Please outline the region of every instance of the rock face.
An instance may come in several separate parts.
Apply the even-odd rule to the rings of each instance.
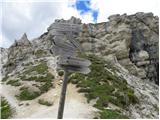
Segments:
[[[134,75],[138,76],[143,79],[148,79],[153,82],[157,84],[159,84],[159,79],[158,75],[159,71],[158,69],[159,65],[158,60],[159,62],[158,50],[159,52],[158,43],[159,39],[158,38],[159,34],[158,33],[158,17],[153,15],[152,13],[136,13],[135,15],[131,15],[127,16],[126,14],[122,15],[113,15],[108,18],[110,22],[94,24],[89,24],[85,25],[84,23],[84,28],[82,33],[79,37],[79,41],[83,44],[82,45],[86,52],[97,54],[105,58],[106,59],[114,58],[114,56],[117,58],[118,62]]]
[[[26,34],[24,32],[24,34],[19,40],[15,40],[15,41],[8,49],[8,60],[6,64],[8,66],[9,66],[6,71],[9,72],[10,72],[16,68],[16,66],[20,65],[23,61],[24,60],[28,59],[30,56],[32,52],[32,46],[29,40],[28,39]]]
[[[140,68],[141,68],[145,69],[146,75],[146,77],[157,84],[159,84],[159,74],[158,76],[159,70],[159,62],[158,64],[159,58],[159,50],[158,41],[159,43],[158,36],[159,36],[158,31],[158,19],[157,17],[153,17],[153,14],[151,13],[145,14],[141,13],[137,13],[135,16],[135,19],[139,20],[141,23],[142,24],[138,26],[133,23],[132,28],[132,36],[130,48],[130,58],[133,63]]]
[[[130,87],[134,89],[136,95],[139,99],[139,104],[129,106],[128,110],[124,110],[125,114],[129,116],[129,118],[158,118],[158,95],[159,73],[159,48],[158,44],[159,40],[159,21],[157,16],[155,16],[151,13],[144,13],[140,12],[133,15],[125,15],[127,14],[120,15],[118,14],[110,16],[108,22],[99,23],[95,24],[85,24],[81,23],[81,20],[74,17],[68,20],[55,20],[55,22],[48,27],[48,31],[39,37],[29,41],[25,33],[19,40],[15,40],[15,43],[7,49],[1,48],[2,70],[2,76],[6,76],[17,77],[20,73],[25,72],[25,69],[29,70],[28,69],[36,64],[37,65],[42,62],[46,62],[49,68],[48,70],[56,75],[57,74],[53,66],[55,64],[53,52],[53,46],[52,39],[54,39],[54,35],[55,31],[51,28],[57,23],[72,23],[77,24],[82,26],[82,31],[79,35],[75,35],[75,40],[79,41],[86,54],[93,54],[101,57],[105,59],[112,66],[116,67],[119,71],[117,74],[125,79],[128,83]],[[62,39],[67,39],[63,36]],[[43,77],[44,75],[39,74]]]
[[[1,76],[4,77],[5,71],[3,68],[2,70],[3,66],[4,65],[7,63],[8,59],[8,49],[4,48],[0,48],[0,56],[1,62],[0,66],[1,72]]]

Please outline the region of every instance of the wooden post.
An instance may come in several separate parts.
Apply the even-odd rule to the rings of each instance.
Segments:
[[[57,118],[60,119],[64,118],[63,117],[63,114],[65,102],[66,91],[67,89],[68,76],[68,72],[65,68],[64,73],[64,78],[62,86],[60,99],[59,104],[58,114]]]

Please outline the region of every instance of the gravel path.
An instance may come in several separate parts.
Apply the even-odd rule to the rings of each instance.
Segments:
[[[7,85],[2,85],[1,89],[2,89],[0,94],[4,96],[15,110],[16,112],[13,118],[56,118],[57,116],[58,108],[59,98],[61,87],[62,86],[57,84],[55,88],[53,89],[52,89],[46,93],[35,99],[30,101],[19,101],[14,97],[16,93],[17,95],[18,90],[16,87],[12,87]],[[77,88],[74,85],[70,84],[69,83],[67,90],[67,95],[65,105],[64,114],[64,118],[93,118],[97,110],[91,105],[86,102],[86,99],[83,94],[81,94],[77,92]],[[49,101],[53,103],[53,105],[48,107],[49,106],[41,105],[38,103],[38,99],[43,99]],[[30,103],[29,104],[29,105],[26,104]],[[18,105],[21,104],[20,106]]]

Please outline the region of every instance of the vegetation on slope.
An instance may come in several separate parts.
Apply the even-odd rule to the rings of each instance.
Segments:
[[[2,82],[4,82],[10,77],[6,75],[2,80]]]
[[[64,71],[60,70],[59,72],[58,70],[58,74],[59,76],[63,76],[64,75]]]
[[[20,80],[10,80],[5,84],[13,86],[20,86],[22,84],[18,81]]]
[[[48,106],[52,106],[52,103],[49,102],[42,99],[39,99],[38,102],[39,104]]]
[[[48,71],[48,67],[46,63],[47,62],[41,61],[43,62],[39,62],[41,63],[35,66],[30,67],[29,69],[24,72],[24,74],[29,74],[33,72],[34,71],[38,73],[39,74],[43,74],[47,72]]]
[[[20,100],[30,100],[34,99],[40,95],[40,92],[36,91],[31,91],[28,89],[23,89],[18,96],[17,94],[16,97]]]
[[[38,50],[34,53],[36,57],[37,56],[39,58],[44,56],[48,53],[46,51],[39,49],[41,50]]]
[[[107,108],[109,103],[111,103],[123,109],[127,108],[128,105],[137,103],[138,101],[137,97],[134,95],[134,91],[130,88],[129,88],[127,83],[126,80],[123,79],[119,77],[114,73],[115,70],[116,69],[108,65],[107,62],[96,56],[92,55],[87,55],[89,56],[84,56],[92,62],[92,64],[90,67],[91,71],[89,74],[85,75],[76,73],[77,74],[72,74],[71,78],[71,82],[81,89],[79,89],[79,92],[83,92],[87,98],[88,102],[93,99],[97,99],[97,101],[95,105],[93,106],[101,110],[99,118],[123,118],[127,118],[127,116],[124,116],[120,111],[116,110],[106,109]],[[113,72],[108,71],[107,68],[110,68],[111,71],[111,68]]]
[[[7,101],[4,97],[1,97],[1,119],[7,119],[11,117],[13,113],[13,109],[12,111],[11,107]]]
[[[29,90],[29,88],[22,87],[19,95],[16,95],[16,97],[20,100],[31,100],[36,98],[42,94],[46,92],[52,87],[53,87],[52,81],[54,78],[54,76],[50,73],[48,72],[48,68],[46,62],[44,62],[42,61],[41,63],[35,66],[32,66],[21,74],[20,77],[22,81],[33,81],[42,83],[40,85],[36,85],[36,87],[40,90],[38,91]]]
[[[42,94],[46,92],[52,87],[53,87],[53,83],[52,82],[54,78],[54,74],[53,76],[48,70],[48,67],[46,62],[42,60],[39,61],[34,63],[34,64],[31,62],[29,62],[25,64],[23,64],[23,67],[25,67],[25,71],[22,71],[24,72],[17,74],[14,78],[8,79],[11,77],[7,75],[2,79],[2,82],[4,82],[8,85],[15,86],[23,86],[20,89],[20,93],[16,95],[15,96],[20,100],[31,100],[36,98]],[[26,86],[23,81],[32,81],[37,82],[30,86]],[[36,88],[40,90],[37,90],[29,89],[32,87],[38,87]],[[37,53],[38,55],[42,53],[42,51],[37,51]],[[38,63],[37,65],[33,65],[36,63]],[[14,76],[10,76],[12,77]]]

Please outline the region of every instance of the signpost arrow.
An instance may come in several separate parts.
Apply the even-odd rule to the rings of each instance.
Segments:
[[[55,56],[60,55],[66,56],[67,55],[72,56],[76,56],[76,52],[75,51],[77,50],[73,50],[68,48],[62,48],[58,46],[54,46],[53,50],[55,55]]]
[[[79,67],[81,68],[78,67],[71,66],[67,67],[69,70],[69,72],[75,72],[84,74],[88,74],[91,70],[87,67]]]
[[[49,29],[49,30],[52,29],[56,29],[56,31],[63,32],[73,31],[75,33],[79,33],[81,30],[82,29],[80,25],[75,24],[63,23],[56,23],[52,24],[52,25]]]
[[[57,58],[57,64],[67,66],[73,66],[78,67],[79,65],[79,67],[83,66],[87,67],[91,65],[91,62],[89,60],[75,57],[67,56],[62,56],[64,57],[60,56],[58,57]]]

